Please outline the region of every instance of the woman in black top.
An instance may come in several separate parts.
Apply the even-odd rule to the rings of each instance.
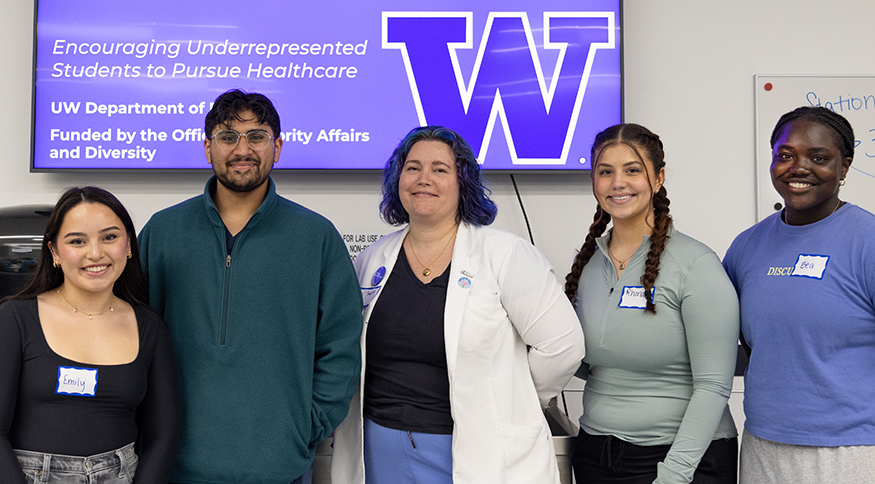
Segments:
[[[162,321],[144,305],[145,283],[139,261],[134,228],[128,212],[112,194],[96,187],[70,188],[61,197],[50,216],[43,241],[41,259],[34,278],[23,291],[0,304],[0,482],[20,484],[35,482],[48,484],[77,482],[87,475],[89,483],[166,483],[175,456],[178,439],[178,405],[176,376],[169,337]]]
[[[336,428],[332,461],[332,482],[347,484],[460,484],[490,482],[509,484],[559,484],[559,474],[549,428],[541,408],[564,388],[583,358],[584,344],[581,327],[547,260],[529,243],[511,234],[489,227],[497,213],[471,146],[456,132],[438,125],[414,128],[397,146],[384,171],[381,213],[386,222],[404,227],[372,244],[354,261],[363,296],[362,382],[345,421]]]

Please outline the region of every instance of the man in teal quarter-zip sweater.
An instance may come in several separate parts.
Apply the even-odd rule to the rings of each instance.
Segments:
[[[149,283],[150,305],[164,318],[172,337],[177,358],[183,414],[180,452],[170,482],[182,484],[231,483],[285,484],[310,482],[308,472],[317,444],[326,438],[346,415],[352,394],[357,390],[360,370],[361,296],[350,259],[339,234],[327,219],[276,194],[276,187],[269,175],[282,150],[279,117],[270,101],[262,95],[233,90],[219,96],[206,118],[205,154],[216,175],[208,180],[203,194],[154,214],[139,235],[142,261]]]

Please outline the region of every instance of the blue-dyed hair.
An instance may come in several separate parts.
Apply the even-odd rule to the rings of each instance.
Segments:
[[[493,222],[497,213],[497,207],[490,197],[491,191],[485,187],[479,164],[470,145],[456,131],[440,126],[431,125],[423,127],[417,127],[410,131],[394,150],[384,169],[382,183],[382,192],[383,196],[380,206],[381,217],[387,222],[396,226],[409,222],[409,215],[402,205],[399,193],[399,180],[406,159],[414,144],[420,141],[440,141],[449,146],[455,158],[459,185],[460,196],[456,218],[456,222],[464,222],[477,226],[488,225]]]

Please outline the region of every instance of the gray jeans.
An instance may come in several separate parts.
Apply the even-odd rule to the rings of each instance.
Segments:
[[[16,450],[15,453],[24,473],[28,484],[131,484],[138,464],[138,458],[133,449],[135,444],[131,443],[117,450],[86,457],[71,456]]]

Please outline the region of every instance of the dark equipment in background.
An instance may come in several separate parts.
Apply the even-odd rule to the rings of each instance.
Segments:
[[[53,207],[49,205],[25,205],[0,208],[0,298],[15,294],[24,288],[33,275],[40,259],[43,236]]]

